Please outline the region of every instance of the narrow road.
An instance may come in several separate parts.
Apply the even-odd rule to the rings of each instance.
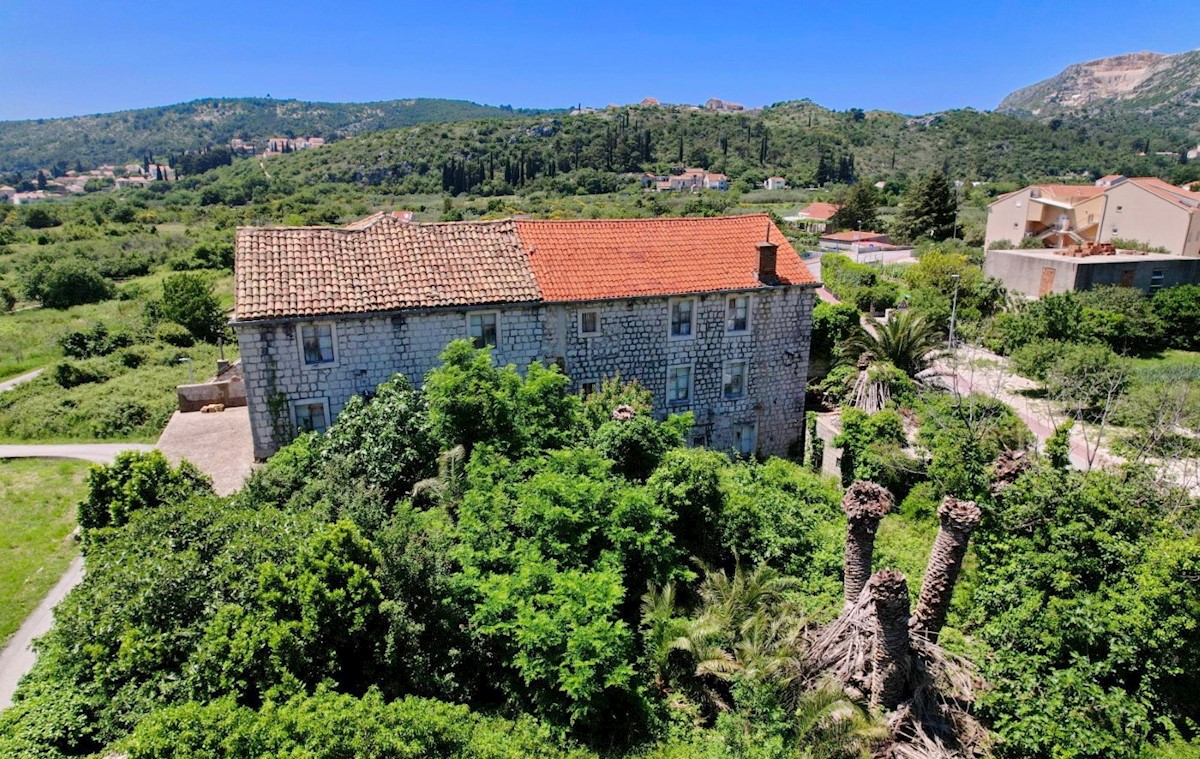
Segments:
[[[0,393],[7,391],[19,385],[34,379],[41,375],[46,369],[40,368],[4,381],[0,383]]]
[[[26,619],[0,654],[0,711],[10,706],[19,681],[34,666],[36,655],[32,647],[34,640],[50,630],[53,620],[53,609],[82,579],[84,570],[83,559],[80,555],[72,561],[64,574],[39,605]]]
[[[0,445],[0,458],[24,458],[69,459],[82,460],[102,464],[110,464],[118,453],[128,450],[148,451],[154,449],[154,445],[142,444],[68,444],[58,445],[17,444],[13,445]]]
[[[83,558],[77,557],[40,605],[26,619],[0,654],[0,711],[10,706],[19,681],[33,666],[36,656],[32,648],[33,641],[47,632],[53,623],[53,608],[83,578]],[[0,445],[0,458],[28,458],[75,459],[104,464],[111,463],[117,454],[126,450],[152,450],[153,446],[141,444],[78,444],[74,445]]]

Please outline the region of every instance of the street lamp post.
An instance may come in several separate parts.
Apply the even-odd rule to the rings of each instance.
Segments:
[[[950,350],[954,350],[955,330],[957,302],[960,278],[960,274],[954,274],[950,276],[954,279],[954,289],[952,301],[952,307],[949,325],[949,346]]]

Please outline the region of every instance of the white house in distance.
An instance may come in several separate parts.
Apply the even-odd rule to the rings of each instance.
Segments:
[[[236,239],[234,328],[238,337],[256,457],[266,458],[300,429],[325,430],[353,395],[369,392],[398,372],[419,384],[450,341],[466,338],[493,347],[496,361],[525,369],[533,360],[560,365],[580,392],[591,392],[605,376],[636,380],[652,392],[655,414],[693,412],[692,443],[744,454],[787,455],[802,434],[815,279],[767,215],[603,220],[413,223],[382,213],[343,227],[239,228]]]
[[[782,190],[787,188],[787,183],[785,178],[776,176],[772,176],[765,180],[763,184],[764,189],[769,190]]]

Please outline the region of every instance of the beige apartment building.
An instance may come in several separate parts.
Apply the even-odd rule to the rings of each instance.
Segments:
[[[1200,194],[1182,189],[1157,178],[1130,178],[1109,175],[1093,185],[1035,185],[1000,197],[989,206],[985,242],[990,250],[999,241],[1009,241],[1014,249],[1028,236],[1041,240],[1046,248],[1071,248],[1092,243],[1108,243],[1115,239],[1140,243],[1151,248],[1162,248],[1172,255],[1200,257]]]
[[[1093,186],[1038,184],[1000,197],[989,206],[986,233],[987,255],[984,272],[1003,281],[1010,290],[1032,296],[1111,284],[1137,287],[1150,292],[1173,285],[1200,282],[1200,193],[1191,192],[1154,178],[1129,178],[1113,175],[1100,179]],[[1022,241],[1032,237],[1042,243],[1041,249],[1017,249]]]

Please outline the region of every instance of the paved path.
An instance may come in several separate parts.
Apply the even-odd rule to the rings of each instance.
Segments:
[[[151,444],[76,444],[50,445],[28,444],[0,445],[0,458],[25,458],[70,459],[82,460],[102,464],[110,464],[118,453],[128,450],[148,451],[154,449]]]
[[[53,608],[83,578],[83,558],[78,556],[43,601],[24,622],[0,654],[0,710],[10,706],[20,678],[32,668],[36,657],[32,647],[33,641],[47,632],[53,623]],[[126,450],[151,450],[153,446],[138,444],[80,444],[76,445],[0,445],[0,458],[31,458],[76,459],[100,463],[111,463],[116,454]]]
[[[30,372],[11,378],[0,383],[0,393],[7,391],[19,385],[34,379],[43,373],[46,369],[40,368]]]
[[[27,618],[0,654],[0,711],[10,706],[20,678],[32,668],[37,658],[32,646],[34,640],[50,630],[53,620],[53,609],[82,579],[84,570],[82,555],[72,561],[64,574],[39,605]]]
[[[1039,384],[1006,370],[1006,359],[977,346],[964,346],[957,349],[959,362],[957,367],[950,366],[954,362],[950,356],[944,356],[934,364],[933,369],[937,379],[949,388],[962,394],[976,393],[1003,401],[1024,421],[1042,448],[1055,431],[1055,419],[1050,410],[1048,401],[1024,396],[1020,391],[1038,388]],[[1085,436],[1078,424],[1071,433],[1069,456],[1072,467],[1085,471],[1120,463],[1120,459]],[[1059,412],[1058,422],[1067,416]]]
[[[238,407],[215,413],[192,412],[188,413],[175,412],[158,440],[157,446],[174,464],[185,458],[212,478],[215,492],[223,496],[238,490],[252,471],[254,463],[252,439],[247,407]]]

